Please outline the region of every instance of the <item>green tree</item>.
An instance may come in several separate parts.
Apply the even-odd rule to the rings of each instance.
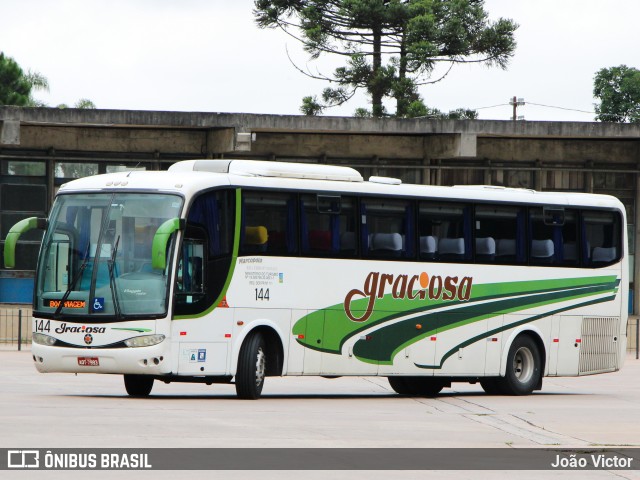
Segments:
[[[351,99],[358,89],[364,89],[371,98],[371,115],[378,117],[386,114],[383,103],[384,98],[396,99],[396,117],[408,116],[412,103],[421,101],[418,86],[439,81],[430,77],[438,64],[478,63],[505,68],[516,47],[514,36],[517,26],[512,20],[500,19],[491,23],[484,8],[484,0],[255,0],[254,16],[260,28],[280,28],[301,42],[313,60],[324,54],[344,56],[346,63],[335,70],[331,76],[313,75],[298,69],[310,76],[328,81],[337,86],[325,88],[321,97],[327,106],[340,105]]]
[[[310,116],[316,116],[321,114],[324,109],[325,108],[321,105],[319,103],[316,96],[307,96],[302,99],[303,101],[302,105],[299,110],[305,115]]]
[[[85,98],[81,98],[74,104],[74,108],[83,109],[95,109],[96,107],[94,103],[90,100]]]
[[[597,72],[594,81],[593,96],[600,100],[600,104],[595,104],[596,114],[596,120],[607,122],[623,122],[640,123],[640,70],[624,65],[615,67],[603,68]]]
[[[47,78],[43,75],[38,72],[28,70],[25,76],[27,80],[31,86],[31,90],[28,101],[26,106],[37,107],[47,107],[46,103],[36,99],[33,96],[34,91],[39,90],[49,92],[49,84]]]
[[[82,109],[95,109],[96,107],[94,103],[90,100],[85,98],[83,98],[79,100],[74,104],[73,108]],[[69,108],[68,104],[63,103],[58,105],[57,104],[56,108],[63,109]]]
[[[9,105],[33,107],[47,107],[48,105],[44,102],[34,98],[33,93],[38,90],[45,91],[49,91],[49,84],[47,78],[40,73],[29,70],[25,73],[15,60],[6,56],[0,51],[0,105]],[[90,99],[83,98],[74,103],[74,108],[85,109],[96,109],[95,105]],[[67,104],[60,104],[56,108],[67,108]]]
[[[0,105],[9,105],[24,106],[29,104],[32,86],[28,78],[18,64],[11,58],[4,55],[4,53],[0,52]]]

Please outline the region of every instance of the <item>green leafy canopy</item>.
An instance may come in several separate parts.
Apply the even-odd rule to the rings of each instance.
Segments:
[[[615,67],[603,68],[597,72],[594,81],[594,97],[600,100],[600,104],[595,104],[596,114],[596,120],[607,122],[623,122],[640,123],[640,70],[623,65]]]
[[[34,91],[49,91],[49,84],[47,78],[40,73],[29,70],[25,73],[14,59],[0,52],[0,105],[8,105],[32,107],[46,107],[47,104],[33,97]],[[87,109],[96,109],[95,104],[90,100],[84,98],[75,103],[74,108]],[[67,108],[66,104],[60,104],[57,108]]]

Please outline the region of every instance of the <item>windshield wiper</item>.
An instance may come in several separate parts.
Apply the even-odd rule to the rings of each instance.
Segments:
[[[60,303],[53,314],[54,318],[58,317],[64,305],[64,304],[75,287],[78,281],[81,277],[90,259],[89,254],[89,248],[90,246],[88,242],[85,252],[84,258],[82,263],[79,268],[70,285],[64,294],[60,301]]]
[[[116,318],[116,320],[120,320],[121,314],[118,295],[117,292],[117,287],[114,274],[115,268],[115,260],[119,244],[120,239],[120,235],[118,235],[108,265],[110,281],[110,285],[112,294],[112,298],[114,305],[114,311]]]

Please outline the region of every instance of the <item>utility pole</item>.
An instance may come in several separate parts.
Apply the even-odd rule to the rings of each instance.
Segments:
[[[525,104],[524,98],[518,98],[515,96],[510,99],[510,100],[509,104],[513,106],[513,114],[512,119],[514,122],[518,120],[524,120],[524,116],[522,116],[518,117],[517,112],[517,107],[520,106],[524,106]]]

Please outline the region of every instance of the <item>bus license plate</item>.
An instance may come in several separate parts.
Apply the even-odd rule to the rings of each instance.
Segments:
[[[81,366],[99,366],[99,361],[98,357],[78,357],[78,365]]]

